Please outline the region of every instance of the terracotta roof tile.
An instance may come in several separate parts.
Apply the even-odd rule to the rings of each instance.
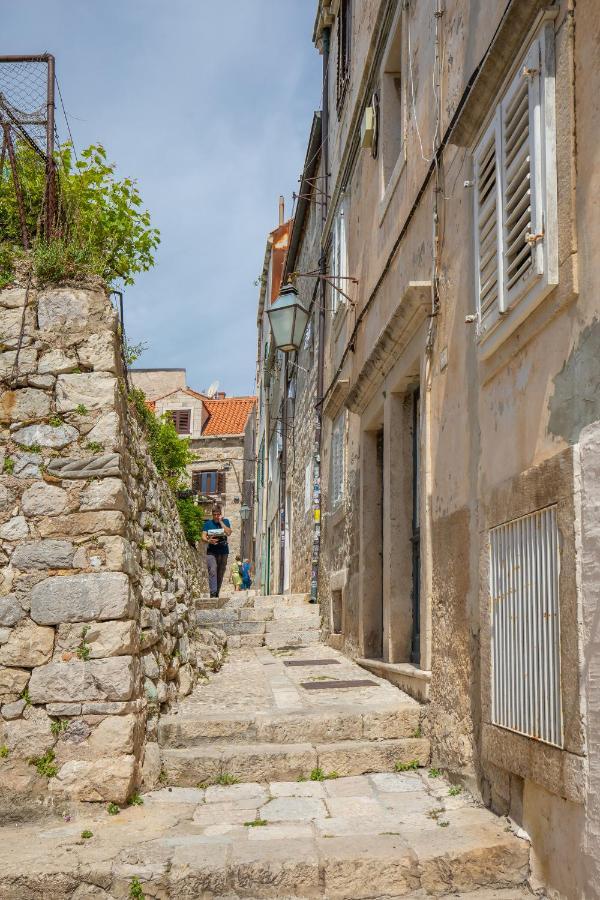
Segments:
[[[203,436],[239,435],[243,433],[250,413],[256,402],[256,397],[234,397],[217,400],[204,398],[203,402],[209,414],[202,432]]]

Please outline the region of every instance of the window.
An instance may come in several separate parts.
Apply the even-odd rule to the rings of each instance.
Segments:
[[[342,501],[344,493],[344,442],[345,420],[345,413],[341,413],[333,424],[331,448],[331,504],[332,508],[338,507]]]
[[[475,149],[474,158],[474,188],[476,294],[479,338],[483,339],[494,331],[506,337],[558,282],[558,259],[556,209],[557,195],[556,176],[553,53],[553,32],[549,24],[534,41],[496,108],[492,119]]]
[[[173,421],[176,430],[178,434],[190,434],[191,428],[191,409],[182,409],[178,410],[167,410]]]
[[[493,528],[490,533],[490,574],[492,665],[492,720],[494,724],[557,746],[563,746],[561,694],[559,581],[560,561],[556,506],[551,506]]]
[[[332,227],[331,264],[331,270],[332,280],[330,293],[331,297],[331,308],[334,315],[339,305],[344,302],[344,297],[338,290],[348,293],[348,269],[345,204],[342,200],[336,213]]]
[[[226,489],[226,474],[224,471],[211,470],[207,471],[192,471],[192,490],[205,495],[217,495],[224,494]]]
[[[405,121],[404,82],[402,67],[403,58],[402,45],[403,34],[402,29],[402,10],[399,9],[392,29],[389,43],[386,52],[381,79],[380,134],[383,182],[384,189],[390,181],[403,150]]]
[[[264,479],[265,457],[265,447],[264,436],[261,441],[260,448],[258,456],[257,465],[257,479],[258,485],[261,489],[264,485]]]
[[[336,105],[339,114],[343,105],[350,77],[351,26],[352,20],[352,5],[351,0],[341,0],[337,20],[337,36],[338,46],[336,92]]]

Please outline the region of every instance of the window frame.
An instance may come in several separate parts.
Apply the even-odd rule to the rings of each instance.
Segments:
[[[332,221],[330,257],[331,261],[330,270],[331,278],[330,293],[330,304],[332,319],[341,307],[345,307],[346,303],[345,297],[339,291],[348,292],[348,253],[347,230],[347,205],[346,198],[341,198]]]
[[[527,42],[524,50],[498,94],[492,111],[473,148],[473,239],[477,336],[480,356],[485,359],[500,346],[558,284],[558,242],[557,197],[554,27],[551,21],[545,21]],[[530,203],[531,264],[512,286],[508,288],[507,255],[507,218],[507,180],[506,113],[526,77],[528,85],[527,91]],[[497,251],[496,256],[497,297],[491,310],[482,308],[479,168],[485,147],[493,136],[495,150]]]
[[[202,495],[209,496],[222,496],[226,491],[226,472],[222,470],[208,469],[196,469],[192,471],[192,489]],[[202,481],[210,476],[213,476],[210,481],[214,483],[214,490],[202,490]]]

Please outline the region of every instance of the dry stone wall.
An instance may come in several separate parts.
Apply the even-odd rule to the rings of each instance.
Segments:
[[[191,691],[198,674],[223,648],[220,636],[202,634],[193,628],[194,601],[205,589],[203,568],[184,537],[171,491],[156,472],[141,429],[128,404],[120,359],[117,319],[103,287],[93,284],[85,289],[65,287],[41,290],[14,287],[0,292],[0,430],[0,810],[12,818],[16,809],[51,807],[54,799],[124,802],[145,781],[153,785],[159,774],[157,724],[161,709]]]

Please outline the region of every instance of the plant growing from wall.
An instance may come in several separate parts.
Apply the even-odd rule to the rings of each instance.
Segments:
[[[100,275],[110,286],[120,279],[126,285],[132,285],[136,275],[151,268],[154,263],[154,253],[160,241],[159,233],[151,224],[149,212],[142,208],[142,201],[136,183],[130,178],[117,178],[115,164],[107,161],[107,153],[102,145],[91,145],[76,159],[71,142],[63,143],[56,151],[56,163],[60,184],[58,232],[49,240],[37,236],[39,222],[43,221],[44,169],[32,148],[24,141],[15,145],[25,209],[27,231],[33,238],[32,252],[33,272],[42,283],[54,283],[90,275]],[[17,199],[10,179],[0,179],[0,219],[3,240],[0,244],[0,284],[9,282],[17,257],[23,254],[19,248],[21,236]]]

